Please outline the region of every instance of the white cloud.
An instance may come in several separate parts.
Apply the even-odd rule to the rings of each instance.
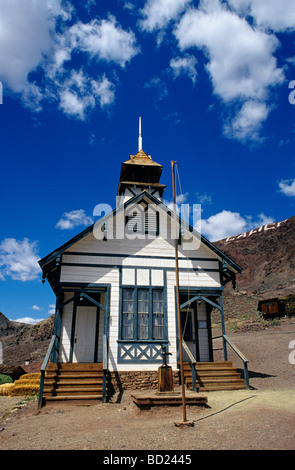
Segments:
[[[48,314],[51,315],[55,314],[55,306],[54,304],[50,304],[48,307]]]
[[[0,0],[0,9],[1,13],[0,18],[0,49],[2,52],[0,56],[0,69],[1,79],[15,92],[22,92],[26,86],[28,74],[35,69],[41,62],[44,54],[49,52],[51,45],[51,33],[55,28],[56,18],[64,12],[61,6],[61,0],[44,0],[37,2],[34,0],[11,0],[8,2],[5,0]]]
[[[271,109],[263,102],[254,101],[251,100],[244,103],[239,111],[232,120],[230,120],[225,124],[224,129],[225,134],[229,137],[232,137],[242,141],[248,139],[250,136],[252,140],[258,141],[260,139],[259,132],[263,123],[266,119]]]
[[[184,10],[189,3],[191,3],[191,0],[147,0],[147,1],[144,7],[140,12],[143,18],[140,22],[142,28],[147,31],[151,31],[163,28],[172,20],[177,18]]]
[[[91,81],[92,89],[94,95],[98,100],[99,98],[100,105],[102,108],[109,105],[113,103],[114,99],[115,99],[114,84],[108,80],[108,78],[104,75],[98,80],[93,80]]]
[[[118,24],[113,16],[110,16],[107,20],[105,19],[98,21],[96,19],[87,24],[80,22],[72,26],[68,33],[70,39],[72,50],[77,49],[89,53],[92,57],[96,57],[98,59],[118,63],[121,67],[125,67],[126,63],[139,53],[139,48],[136,43],[136,39],[135,34],[131,31],[126,31]]]
[[[202,205],[208,204],[212,204],[212,196],[210,194],[204,193],[205,194],[196,193],[196,197],[197,203]]]
[[[88,95],[83,97],[79,97],[77,93],[69,90],[63,90],[60,95],[60,107],[64,112],[65,114],[77,117],[81,120],[85,120],[85,113],[88,108],[92,109],[95,105],[95,101],[92,96]]]
[[[187,201],[188,199],[189,193],[187,192],[185,193],[176,195],[175,201],[176,209],[176,213],[180,216],[182,220],[189,224],[190,222],[190,218],[191,214],[193,216],[191,213],[191,209]],[[164,204],[172,211],[174,211],[174,203],[173,201],[163,200],[163,204]]]
[[[95,19],[86,24],[76,20],[71,26],[68,22],[74,9],[71,3],[60,0],[9,0],[0,0],[0,50],[3,52],[0,57],[0,79],[4,84],[4,89],[19,94],[23,105],[36,112],[41,111],[44,104],[49,102],[55,104],[67,115],[84,121],[87,113],[97,106],[104,108],[112,104],[115,98],[115,86],[102,71],[98,75],[91,66],[100,61],[103,68],[103,62],[112,62],[123,68],[140,52],[135,35],[132,31],[123,29],[113,16],[99,20]],[[30,73],[38,70],[40,81],[35,83]],[[83,58],[83,70],[77,66],[76,60]]]
[[[36,324],[44,320],[44,318],[34,319],[36,318],[28,317],[21,317],[16,319],[12,321],[14,321],[22,323],[26,323],[32,325]]]
[[[174,77],[176,78],[182,75],[187,75],[192,81],[194,83],[196,82],[197,72],[196,67],[197,61],[195,57],[191,55],[185,55],[187,56],[174,58],[170,60],[170,66],[172,70]]]
[[[285,195],[290,197],[294,197],[295,195],[295,179],[290,179],[288,180],[283,180],[279,182],[279,184],[280,192],[281,192]]]
[[[209,240],[214,241],[225,238],[229,236],[238,234],[245,231],[247,225],[247,221],[238,213],[225,210],[221,212],[211,216],[207,219],[201,219],[196,229],[201,232],[204,236],[209,238]]]
[[[294,30],[295,26],[295,14],[294,3],[289,0],[236,0],[228,0],[230,4],[234,7],[239,14],[250,15],[254,18],[256,25],[268,29],[269,28],[276,32],[283,32],[287,30]]]
[[[175,201],[176,205],[176,212],[179,213],[180,213],[182,203],[183,204],[187,204],[187,201],[189,194],[188,192],[185,193],[176,195]],[[174,206],[174,205],[173,201],[169,201],[164,199],[163,202],[170,210],[173,210]]]
[[[39,311],[42,309],[37,305],[33,305],[32,308],[34,311]]]
[[[233,121],[233,137],[257,137],[257,131],[268,114],[267,101],[271,87],[281,84],[284,79],[283,71],[277,67],[276,59],[273,54],[280,43],[275,36],[254,28],[243,18],[231,11],[218,0],[201,0],[199,9],[190,9],[184,14],[175,30],[175,34],[181,51],[193,47],[203,50],[208,60],[206,67],[212,80],[214,92],[225,104],[230,106],[239,102],[246,105]],[[252,126],[249,120],[249,116],[254,118]]]
[[[0,269],[2,270],[0,279],[4,280],[7,276],[14,280],[28,281],[37,279],[41,272],[38,263],[39,257],[37,253],[37,242],[32,242],[26,238],[22,240],[17,240],[13,238],[7,238],[2,241],[0,245]]]
[[[93,222],[92,218],[86,215],[85,211],[82,209],[78,210],[74,210],[70,212],[65,212],[63,216],[58,222],[55,227],[58,228],[62,230],[73,229],[74,227],[81,226],[81,225],[88,226],[92,224]]]
[[[189,10],[182,18],[175,32],[181,50],[193,46],[204,49],[209,59],[207,68],[211,76],[215,92],[226,102],[239,98],[245,99],[264,99],[267,94],[268,86],[280,84],[283,78],[283,73],[276,65],[276,59],[272,55],[279,43],[276,37],[254,29],[243,19],[222,7],[219,1],[202,1],[203,10]]]
[[[275,221],[273,217],[266,216],[265,214],[261,213],[256,220],[252,221],[253,218],[252,217],[248,217],[249,223],[249,230],[254,229],[258,227],[272,223],[276,222]]]
[[[255,219],[251,216],[242,216],[241,213],[224,210],[206,219],[199,220],[195,228],[211,241],[215,241],[246,232],[266,224],[273,223],[274,219],[262,213]]]
[[[167,97],[168,93],[168,91],[165,83],[161,78],[157,77],[153,77],[150,81],[145,82],[144,87],[144,88],[149,89],[153,89],[156,91],[157,95],[157,100],[160,101]]]
[[[107,77],[104,74],[100,79],[96,80],[92,79],[85,74],[86,73],[82,70],[73,70],[67,80],[64,81],[59,91],[60,107],[66,115],[72,116],[81,120],[85,120],[88,111],[94,108],[97,102],[98,101],[101,108],[112,104],[115,98],[114,87],[113,83],[109,81]]]

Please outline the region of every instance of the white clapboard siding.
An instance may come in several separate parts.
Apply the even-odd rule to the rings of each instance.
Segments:
[[[75,282],[82,283],[80,282],[90,283],[94,283],[105,284],[114,282],[119,283],[119,273],[118,269],[110,267],[110,268],[91,267],[77,266],[62,266],[61,271],[61,282]]]
[[[202,271],[200,272],[179,272],[179,283],[180,287],[188,287],[192,288],[203,287],[220,287],[220,280],[218,272],[208,272]],[[175,272],[171,271],[167,271],[167,282],[171,283],[174,287],[176,284],[176,279]]]
[[[174,257],[175,255],[174,240],[165,239],[160,236],[156,238],[149,238],[147,234],[142,238],[134,237],[119,239],[107,239],[107,241],[103,241],[96,238],[92,232],[67,249],[65,253],[68,251],[73,252],[88,253],[123,254],[127,255],[148,256]],[[191,250],[183,249],[181,245],[179,247],[179,259],[184,258],[209,258],[217,260],[218,256],[202,243],[197,250]]]
[[[73,302],[68,303],[63,309],[62,316],[62,322],[61,333],[59,353],[59,362],[68,362],[70,359],[70,346],[72,326],[73,306]],[[64,301],[66,301],[73,297],[73,293],[66,292],[64,296]]]
[[[65,253],[62,258],[62,263],[89,264],[98,265],[100,264],[113,266],[118,265],[128,267],[137,266],[169,268],[175,269],[175,259],[155,258],[151,256],[148,258],[136,255],[130,257],[126,253],[126,257],[122,256],[112,256],[108,255],[100,256],[90,256],[77,254],[77,255]],[[184,269],[198,269],[203,270],[210,269],[214,269],[218,270],[219,266],[217,260],[201,260],[179,259],[179,268]]]
[[[146,363],[118,364],[117,358],[118,350],[120,297],[119,292],[120,278],[123,286],[147,286],[151,283],[154,287],[164,286],[166,278],[167,306],[167,321],[169,346],[169,363],[173,368],[177,368],[177,342],[175,296],[175,247],[173,239],[166,239],[161,236],[155,238],[147,235],[116,239],[112,239],[109,235],[114,220],[107,223],[104,231],[98,230],[90,233],[68,248],[62,255],[60,281],[68,283],[103,284],[110,285],[109,350],[109,359],[108,366],[110,370],[126,371],[139,370],[158,370],[159,364]],[[191,249],[179,244],[179,276],[180,286],[192,288],[207,287],[215,288],[220,286],[219,264],[220,260],[216,253],[202,243]],[[64,309],[62,324],[62,337],[60,349],[60,360],[67,362],[69,360],[73,303],[69,303]],[[98,347],[98,361],[102,360],[103,311],[100,316]],[[199,332],[198,338],[202,349],[202,357],[205,357],[208,350],[204,331]],[[155,212],[149,220],[151,231],[155,231],[157,218]],[[130,225],[134,224],[135,220],[130,217]],[[200,311],[201,316],[205,311],[203,305]],[[122,225],[118,232],[120,236]],[[142,223],[138,217],[138,224]],[[107,239],[102,240],[104,234]]]

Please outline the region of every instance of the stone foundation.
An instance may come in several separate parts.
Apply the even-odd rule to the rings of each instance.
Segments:
[[[108,371],[107,385],[108,389],[110,395],[117,392],[121,392],[126,389],[137,390],[158,390],[158,371],[118,371],[116,372],[112,371]],[[175,387],[179,386],[179,374],[176,369],[173,373],[173,381]]]

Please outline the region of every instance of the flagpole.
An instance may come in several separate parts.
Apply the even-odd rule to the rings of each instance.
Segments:
[[[180,309],[179,286],[179,281],[178,258],[178,239],[179,237],[177,233],[177,220],[176,203],[175,180],[175,168],[176,161],[171,161],[172,171],[172,178],[173,200],[174,222],[174,232],[175,254],[175,266],[176,280],[177,308],[178,330],[179,345],[180,363],[181,384],[182,398],[183,418],[183,422],[187,422],[186,411],[186,407],[185,388],[184,379],[183,358],[182,337],[181,318]]]

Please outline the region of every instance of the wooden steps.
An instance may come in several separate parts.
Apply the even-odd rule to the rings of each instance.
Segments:
[[[98,363],[49,363],[45,375],[43,394],[45,404],[48,402],[57,402],[64,401],[68,402],[74,400],[76,404],[78,400],[83,402],[81,403],[92,402],[98,402],[102,400],[103,392],[103,375],[102,364]]]
[[[245,381],[229,361],[222,362],[200,362],[195,365],[197,390],[201,392],[224,390],[238,390],[246,388]],[[188,388],[192,390],[192,373],[190,363],[184,363],[184,374],[185,382]]]
[[[181,391],[169,392],[158,392],[154,390],[147,391],[136,391],[131,395],[135,404],[140,408],[148,409],[153,406],[162,405],[168,406],[171,405],[176,405],[178,406],[182,404],[182,396]],[[186,405],[194,405],[203,406],[207,404],[207,397],[199,393],[188,390],[185,394],[186,396]]]

